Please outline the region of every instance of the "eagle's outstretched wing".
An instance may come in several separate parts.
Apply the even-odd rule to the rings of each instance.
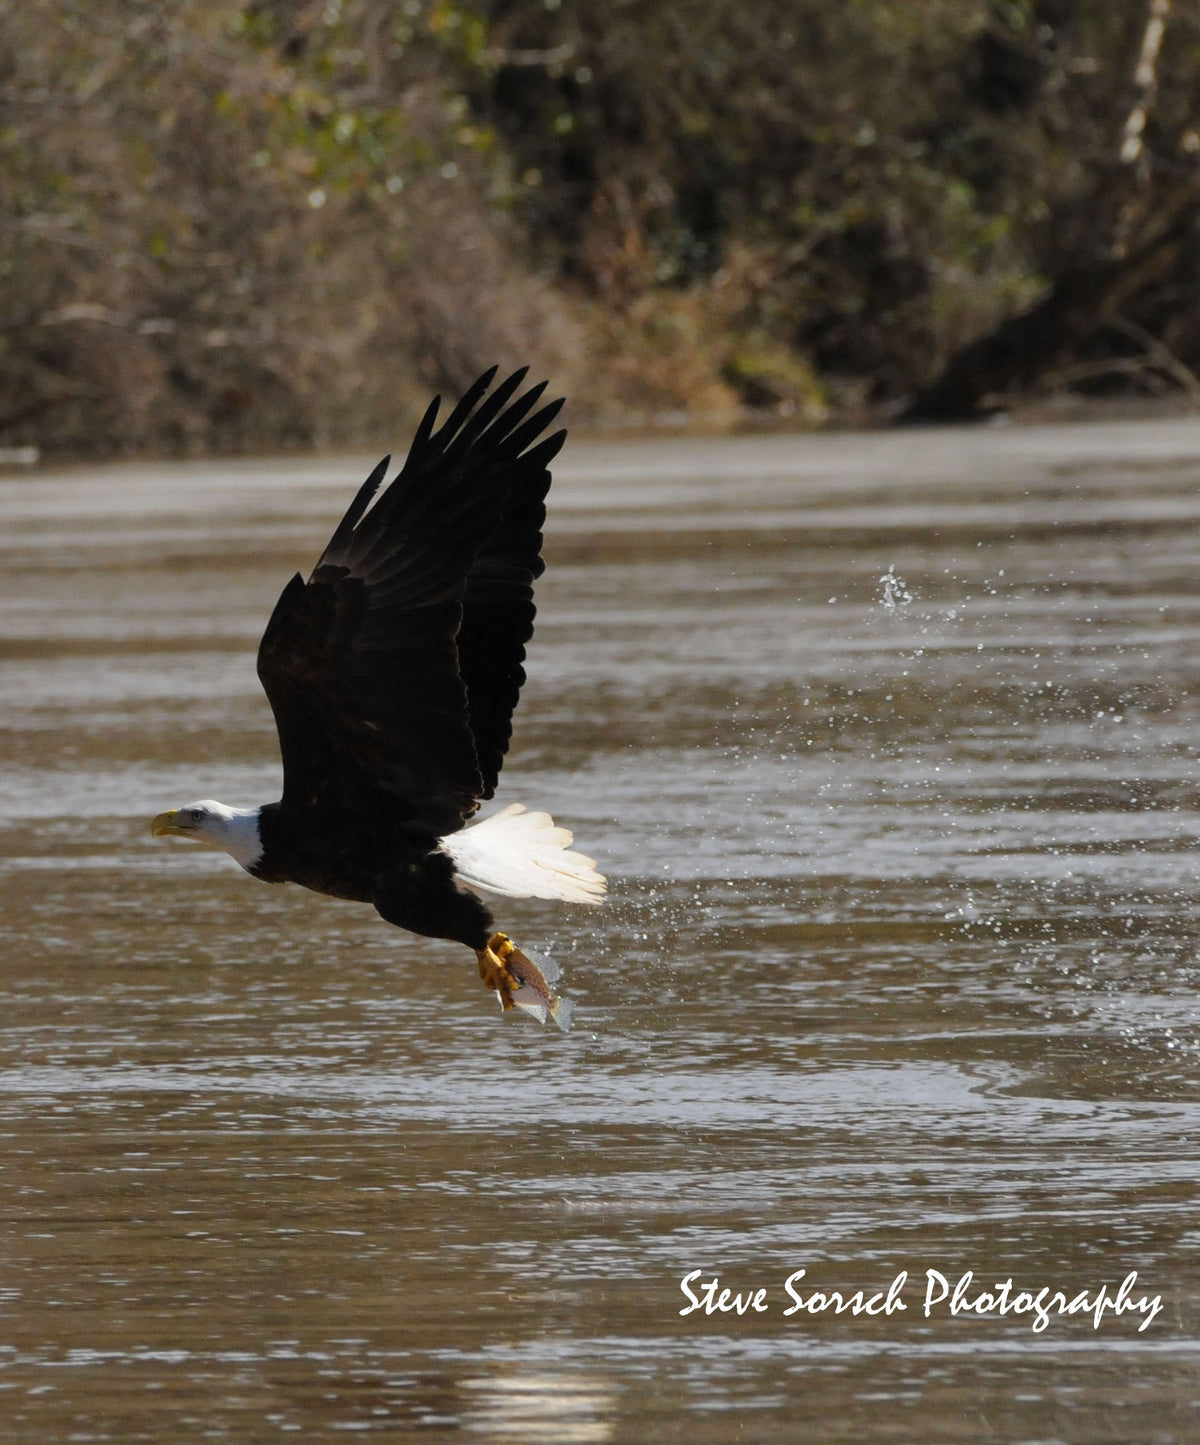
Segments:
[[[400,473],[373,503],[391,459],[385,458],[362,486],[306,584],[299,574],[284,588],[259,646],[258,673],[275,714],[284,765],[283,807],[357,807],[369,801],[389,807],[397,820],[440,837],[456,830],[493,791],[511,732],[511,718],[524,677],[522,662],[533,622],[532,582],[541,572],[540,546],[550,462],[561,446],[566,432],[542,436],[562,406],[557,401],[535,411],[544,383],[516,397],[526,373],[516,372],[488,395],[495,367],[472,386],[442,426],[434,431],[439,401],[429,406]]]

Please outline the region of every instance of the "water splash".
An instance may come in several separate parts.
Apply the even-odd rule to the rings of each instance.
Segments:
[[[888,612],[894,613],[914,601],[914,595],[902,577],[896,572],[893,563],[879,579],[878,586],[881,606]]]

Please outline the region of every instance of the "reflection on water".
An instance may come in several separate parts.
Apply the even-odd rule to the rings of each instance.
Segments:
[[[0,780],[0,1201],[0,1416],[5,1440],[258,1440],[362,1430],[439,1440],[1184,1440],[1193,1432],[1200,1045],[1195,887],[1200,424],[1172,424],[572,447],[558,476],[530,679],[501,799],[550,808],[614,883],[603,912],[506,904],[502,925],[563,966],[578,1025],[567,1037],[494,1013],[462,951],[388,930],[369,910],[254,883],[224,857],[152,843],[145,820],[183,795],[253,802],[278,795],[278,757],[252,654],[278,588],[319,551],[360,464],[133,466],[0,482],[0,713],[8,756]],[[1143,1333],[1139,1317],[1057,1317],[1038,1335],[1021,1316],[922,1313],[925,1270],[1019,1289],[1114,1290],[1131,1270],[1164,1310]],[[786,1315],[785,1278],[801,1267],[813,1289],[875,1292],[909,1271],[902,1313]],[[766,1289],[766,1311],[681,1314],[680,1278],[698,1268],[732,1290]]]
[[[549,1373],[518,1372],[514,1375],[494,1375],[462,1380],[463,1393],[476,1395],[477,1409],[466,1409],[462,1422],[465,1429],[499,1441],[550,1442],[554,1445],[590,1445],[611,1440],[614,1393],[604,1382],[563,1372]]]

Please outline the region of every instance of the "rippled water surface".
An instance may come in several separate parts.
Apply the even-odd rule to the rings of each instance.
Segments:
[[[502,927],[562,963],[578,1021],[568,1036],[497,1012],[465,951],[390,930],[369,910],[251,881],[227,858],[149,838],[150,815],[197,796],[248,804],[278,796],[276,744],[252,658],[265,617],[291,571],[310,565],[363,472],[363,461],[115,467],[0,480],[0,1135],[0,1433],[6,1442],[319,1439],[360,1431],[437,1441],[1170,1441],[1195,1439],[1200,1280],[1196,757],[1200,736],[1200,422],[570,447],[557,474],[531,671],[500,799],[550,808],[600,861],[614,888],[602,912],[502,902]],[[929,1270],[995,1295],[991,1313],[923,1307]],[[695,1270],[767,1308],[680,1312]],[[1084,1308],[1038,1321],[1014,1300],[1045,1288]],[[1091,1310],[1136,1270],[1123,1314]],[[783,1283],[803,1268],[797,1312]]]

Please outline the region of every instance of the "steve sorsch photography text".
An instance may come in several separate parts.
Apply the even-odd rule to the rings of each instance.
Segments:
[[[775,1290],[766,1285],[737,1289],[721,1284],[720,1276],[696,1268],[681,1278],[679,1287],[688,1301],[678,1314],[761,1315],[772,1311],[772,1303],[783,1305],[782,1318],[809,1315],[891,1316],[913,1308],[924,1320],[939,1315],[1028,1319],[1033,1333],[1043,1333],[1055,1317],[1088,1316],[1097,1331],[1110,1315],[1115,1319],[1130,1314],[1141,1317],[1136,1330],[1143,1333],[1162,1310],[1161,1295],[1137,1291],[1137,1270],[1128,1271],[1119,1284],[1104,1281],[1082,1287],[1045,1284],[1018,1287],[1011,1277],[984,1283],[969,1269],[954,1278],[931,1266],[921,1272],[900,1270],[885,1287],[872,1291],[861,1287],[851,1291],[814,1285],[804,1267],[792,1271]]]

